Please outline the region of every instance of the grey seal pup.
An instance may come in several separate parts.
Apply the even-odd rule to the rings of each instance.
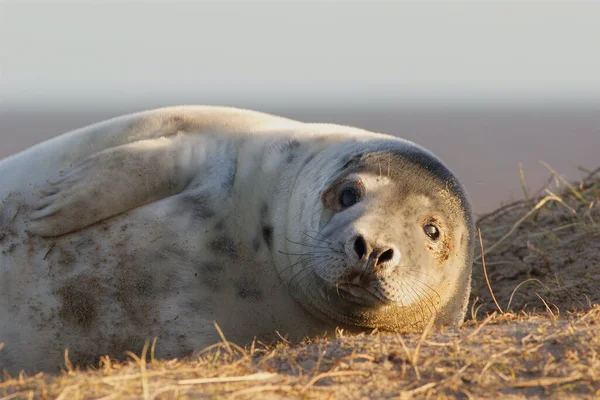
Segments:
[[[61,135],[0,161],[0,343],[0,369],[34,371],[59,369],[66,347],[74,364],[95,363],[100,355],[121,356],[125,350],[139,351],[145,341],[157,337],[157,357],[182,357],[220,340],[213,324],[216,320],[228,339],[243,345],[255,338],[269,340],[278,332],[293,339],[333,331],[337,325],[351,331],[374,328],[404,332],[421,330],[431,318],[438,325],[457,325],[464,319],[469,293],[474,238],[473,217],[465,189],[443,162],[424,148],[400,138],[339,125],[305,123],[247,110],[205,106],[187,106],[158,109],[115,118]]]

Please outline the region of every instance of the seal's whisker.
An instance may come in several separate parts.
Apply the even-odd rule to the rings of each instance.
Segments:
[[[387,176],[389,179],[390,175],[391,161],[391,156],[388,152],[387,157],[388,155],[388,167]]]
[[[418,283],[425,286],[431,291],[435,294],[439,301],[441,302],[441,297],[439,294],[433,287],[426,283],[421,281],[416,277],[413,276],[412,280],[413,279]],[[406,271],[407,274],[410,275],[410,272]]]
[[[294,262],[294,266],[300,264],[301,264],[302,268],[300,270],[295,276],[290,279],[290,283],[301,273],[305,271],[314,272],[314,270],[312,266],[318,263],[331,260],[330,254],[322,254],[324,255],[313,256],[302,259],[295,263]],[[310,264],[305,265],[308,261]]]
[[[325,243],[329,245],[333,245],[332,244],[331,242],[324,239],[315,238],[315,237],[310,235],[306,232],[305,231],[301,231],[301,233],[310,238],[317,241]]]
[[[293,273],[293,269],[297,266],[300,265],[300,271],[297,272],[300,273],[303,269],[308,268],[310,267],[304,264],[314,258],[306,258],[305,259],[301,259],[293,263],[281,271],[281,274],[287,274],[288,272]],[[293,277],[289,279],[292,281]],[[326,257],[324,256],[319,256],[322,257]],[[315,258],[315,259],[319,259],[317,258]]]
[[[293,256],[305,256],[315,254],[319,254],[319,252],[319,251],[308,252],[304,253],[297,253],[285,252],[280,250],[279,253],[281,254]],[[323,253],[329,253],[332,251],[321,250],[320,252]]]
[[[308,269],[305,274],[298,279],[297,282],[296,289],[304,293],[309,293],[308,288],[316,285],[317,280],[316,275],[312,269]],[[324,282],[318,290],[321,290],[325,284]]]
[[[305,262],[310,261],[318,260],[322,258],[326,258],[328,257],[327,253],[314,256],[316,255],[309,253],[299,258],[297,261],[293,263],[289,266],[282,270],[282,273],[292,269],[296,266],[300,264]]]
[[[431,310],[429,308],[428,303],[431,304],[431,305],[436,313],[438,312],[435,302],[431,295],[429,291],[424,288],[417,285],[415,285],[415,291],[420,294],[427,300],[425,303],[431,314]],[[412,282],[416,284],[419,282],[417,281],[416,282]]]
[[[299,242],[294,241],[290,239],[286,238],[286,241],[301,246],[311,248],[323,249],[327,249],[332,251],[336,251],[335,249],[325,246],[320,246],[311,244],[307,244]]]
[[[322,237],[322,239],[318,239],[313,237],[312,238],[316,240],[319,240],[327,242],[327,241],[329,238],[327,236],[320,232],[313,230],[307,230],[309,231],[304,231],[305,235],[306,234],[309,232],[316,234],[318,236]]]
[[[426,300],[425,304],[431,313],[431,310],[429,309],[428,302],[432,306],[436,313],[439,311],[436,304],[433,294],[435,294],[438,299],[440,298],[436,291],[429,287],[419,286],[424,284],[417,280],[413,280],[414,288],[417,293],[421,295]]]
[[[413,319],[413,321],[417,322],[419,317],[417,313],[418,308],[416,307],[415,302],[418,300],[413,293],[408,292],[404,283],[400,283],[400,287],[405,290],[404,291],[408,298],[408,304],[405,306],[409,309]]]
[[[412,258],[408,257],[409,260],[412,264],[412,266],[403,272],[412,276],[412,280],[424,285],[436,295],[439,302],[441,303],[442,299],[438,292],[433,288],[424,282],[420,281],[417,277],[410,273],[416,273],[421,274],[427,277],[431,280],[434,280],[430,275],[420,270],[412,259]],[[429,302],[430,301],[437,313],[437,308],[436,308],[434,300],[430,298]]]
[[[415,297],[413,298],[418,301],[419,297],[418,293],[412,285],[408,283],[406,283],[406,286]],[[391,281],[397,284],[405,285],[404,284],[405,282],[398,280],[392,278]],[[419,307],[419,309],[423,315],[422,314],[423,319],[426,319],[424,315],[424,313],[421,307]],[[431,313],[431,311],[429,308],[429,313]]]
[[[294,288],[301,289],[303,290],[302,286],[302,282],[307,276],[311,276],[313,272],[310,268],[303,268],[291,278],[288,282],[288,287],[293,289]]]
[[[434,278],[432,275],[422,271],[417,267],[410,267],[405,270],[410,271],[423,275],[432,280],[434,280]]]
[[[418,296],[413,292],[409,293],[410,305],[414,319],[415,323],[416,322],[424,323],[424,314],[423,310],[418,301]]]

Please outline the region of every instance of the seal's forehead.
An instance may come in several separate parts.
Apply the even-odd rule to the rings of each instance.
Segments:
[[[365,172],[387,177],[404,183],[415,184],[424,180],[428,182],[428,186],[445,187],[449,185],[454,184],[457,180],[450,170],[437,158],[429,153],[407,150],[401,151],[393,150],[362,153],[353,155],[346,160],[344,167],[349,172]]]
[[[470,203],[465,190],[456,177],[440,159],[425,149],[409,143],[404,143],[400,145],[368,152],[356,153],[350,156],[345,160],[344,167],[347,172],[366,173],[387,177],[397,185],[400,191],[422,194],[429,197],[447,200],[463,210],[466,215],[470,215],[471,211]]]

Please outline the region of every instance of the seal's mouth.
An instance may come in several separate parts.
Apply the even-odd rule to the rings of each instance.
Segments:
[[[420,309],[419,313],[413,309],[414,305],[408,307],[400,306],[392,300],[385,297],[377,288],[378,281],[357,284],[353,281],[337,284],[326,281],[313,271],[311,285],[305,286],[304,299],[303,305],[309,309],[316,317],[326,322],[349,330],[378,328],[395,331],[413,331],[424,327],[424,320],[419,318],[427,314],[426,310]]]
[[[353,283],[333,284],[323,280],[321,287],[320,294],[323,299],[330,303],[336,304],[347,303],[342,305],[348,306],[353,305],[367,307],[377,307],[389,303],[389,300],[384,297],[376,288],[371,285],[365,286]]]

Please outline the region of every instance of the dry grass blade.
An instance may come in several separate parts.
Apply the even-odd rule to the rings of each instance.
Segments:
[[[436,316],[434,313],[429,319],[427,324],[424,328],[416,347],[414,351],[411,359],[411,363],[415,369],[415,373],[417,377],[417,381],[421,379],[419,370],[418,365],[418,360],[421,348],[427,336],[432,328],[435,321]]]
[[[564,202],[561,198],[554,193],[548,189],[544,190],[549,196],[553,197],[553,199],[562,205],[568,210],[575,216],[579,219],[581,220],[576,210],[571,207]]]
[[[483,270],[487,286],[494,302],[500,313],[502,314],[504,313],[497,301],[490,284],[485,263],[484,249],[483,246],[480,228],[478,226],[478,233],[481,252],[481,257]]]
[[[262,386],[258,386],[240,390],[232,393],[230,397],[235,398],[244,395],[263,392],[272,391],[291,391],[293,386],[285,385],[264,385]]]
[[[217,322],[218,321],[214,321],[214,325],[218,333],[226,348],[230,355],[233,355],[233,351],[229,343],[225,337],[220,327]]]
[[[115,393],[109,394],[109,395],[94,399],[95,400],[110,400],[117,399],[121,394],[116,392]]]
[[[587,202],[586,198],[572,185],[555,171],[550,165],[543,161],[539,162],[544,165],[556,178],[557,179],[567,187],[569,191],[570,191],[580,200],[584,202]]]
[[[554,314],[545,300],[537,293],[535,293],[538,298],[542,301],[545,307],[547,312],[551,315],[553,319],[556,319],[556,315]]]
[[[278,374],[274,373],[261,372],[250,375],[234,377],[222,377],[204,378],[192,379],[180,380],[176,383],[179,385],[194,385],[198,384],[219,383],[239,382],[246,381],[259,381],[264,380],[271,379],[278,376]]]
[[[525,182],[524,172],[522,163],[519,163],[519,169],[520,181],[521,185],[524,195],[524,197],[526,201],[529,200],[529,195],[526,183]]]
[[[406,393],[410,396],[424,392],[437,386],[441,383],[438,382],[430,382],[414,389],[406,392]]]
[[[147,353],[149,345],[149,341],[146,341],[143,348],[141,355],[140,368],[141,379],[144,398],[146,400],[150,399],[149,389],[148,378],[146,374],[146,365]]]
[[[508,383],[508,386],[516,388],[542,387],[543,387],[568,383],[575,382],[582,379],[581,375],[578,374],[574,376],[564,377],[543,377],[536,379],[525,381],[514,382]]]
[[[368,377],[370,375],[368,372],[360,371],[336,371],[332,372],[328,372],[322,373],[314,377],[302,388],[300,392],[303,393],[307,390],[317,382],[323,379],[331,377],[347,376],[352,375],[360,375]]]
[[[74,373],[74,368],[69,358],[69,353],[68,348],[66,348],[64,354],[64,358],[65,368],[66,368],[69,375],[75,374]]]
[[[517,290],[524,284],[530,282],[535,282],[539,284],[548,291],[551,290],[538,279],[534,278],[530,278],[518,284],[513,290],[511,294],[506,308],[509,310],[513,299],[513,297]]]
[[[71,385],[64,388],[64,390],[59,394],[61,395],[57,396],[55,400],[61,400],[74,398],[75,397],[71,395],[71,392],[78,388],[78,385]],[[69,395],[69,397],[66,396]]]
[[[30,392],[18,392],[2,397],[0,397],[0,400],[5,400],[22,399],[30,397],[33,397],[31,396],[25,396],[30,394]]]
[[[517,228],[519,226],[528,218],[545,204],[549,201],[556,200],[555,196],[546,196],[537,203],[534,207],[515,223],[512,226],[509,231],[496,242],[491,246],[487,247],[487,253],[489,253],[497,247],[507,239]],[[482,253],[476,257],[475,256],[475,261],[479,260],[479,258],[483,257],[483,253]]]
[[[496,317],[496,312],[494,311],[493,313],[489,315],[479,324],[475,330],[471,332],[466,336],[458,341],[457,343],[460,343],[469,339],[476,336],[486,325]]]

